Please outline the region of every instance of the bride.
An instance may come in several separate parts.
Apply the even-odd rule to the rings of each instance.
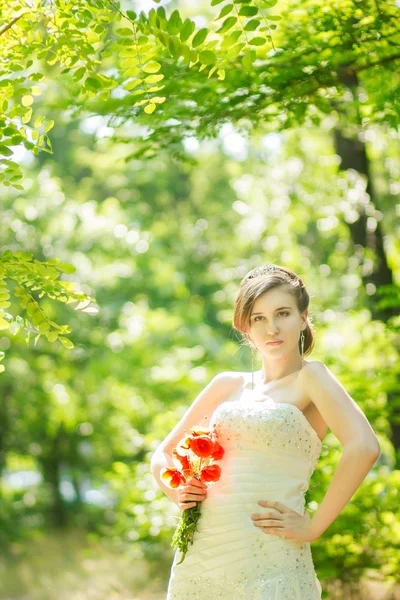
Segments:
[[[308,313],[309,295],[301,278],[289,269],[278,265],[268,264],[250,271],[241,282],[235,302],[233,324],[253,351],[258,351],[262,361],[262,369],[255,373],[224,372],[219,374],[203,389],[182,418],[155,451],[151,461],[152,473],[161,488],[183,512],[202,500],[201,514],[193,540],[182,563],[179,549],[175,554],[168,583],[167,600],[319,600],[323,591],[314,569],[310,543],[320,538],[350,500],[379,456],[380,448],[376,435],[362,411],[325,364],[319,361],[305,361],[304,356],[310,353],[316,341]],[[220,461],[221,475],[220,480],[207,485],[193,478],[177,489],[170,489],[161,481],[160,472],[163,467],[173,467],[172,450],[191,427],[204,423],[207,418],[218,435],[218,441],[226,452]],[[328,427],[343,445],[344,450],[326,494],[312,518],[305,509],[304,496],[321,453],[324,436]]]

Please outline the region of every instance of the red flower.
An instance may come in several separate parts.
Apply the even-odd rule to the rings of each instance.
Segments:
[[[214,451],[215,443],[208,435],[198,435],[200,436],[190,437],[190,448],[193,452],[195,454],[201,458],[209,458]]]
[[[180,455],[177,451],[175,447],[172,451],[172,458],[174,463],[178,469],[182,471],[185,476],[190,477],[194,474],[192,465],[187,455]]]
[[[222,446],[216,441],[213,443],[215,444],[213,454],[212,452],[211,458],[215,460],[220,460],[223,456],[225,452]]]
[[[219,480],[221,475],[221,469],[219,465],[213,464],[208,466],[204,467],[200,473],[200,480],[205,483],[210,482],[214,482]]]

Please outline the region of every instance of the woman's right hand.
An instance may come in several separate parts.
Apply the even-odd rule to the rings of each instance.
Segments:
[[[196,501],[201,501],[205,499],[207,495],[207,485],[193,476],[191,479],[187,481],[185,485],[178,487],[178,506],[182,511],[186,509],[190,508],[196,505]]]

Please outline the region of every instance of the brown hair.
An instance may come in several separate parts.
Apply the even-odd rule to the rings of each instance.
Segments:
[[[269,290],[280,287],[284,287],[295,297],[298,310],[301,312],[305,311],[309,305],[310,297],[301,278],[289,269],[279,265],[273,264],[269,264],[254,269],[247,273],[241,282],[239,290],[235,300],[233,320],[232,323],[234,328],[244,336],[246,345],[253,346],[249,336],[250,322],[250,316],[255,302],[258,297]],[[304,337],[304,355],[310,354],[314,347],[315,343],[315,334],[311,321],[311,317],[307,314],[307,328],[303,331]],[[301,345],[299,339],[299,349],[301,353]]]

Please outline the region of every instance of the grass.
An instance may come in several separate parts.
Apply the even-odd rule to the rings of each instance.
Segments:
[[[148,565],[142,561],[134,560],[125,554],[113,554],[108,551],[98,542],[89,542],[85,533],[78,530],[72,530],[61,534],[51,533],[24,546],[13,546],[13,558],[0,558],[0,600],[161,600],[165,599],[165,582],[155,579],[149,573]]]
[[[61,533],[47,533],[35,540],[24,545],[14,545],[12,558],[0,558],[0,600],[165,600],[166,594],[167,577],[170,565],[158,565],[156,577],[147,563],[130,557],[128,553],[113,553],[98,542],[89,541],[86,532],[79,530],[71,530]],[[321,582],[330,600],[400,600],[400,590],[398,585],[394,587],[370,580],[362,583],[358,591],[344,590],[339,583],[328,586]]]

